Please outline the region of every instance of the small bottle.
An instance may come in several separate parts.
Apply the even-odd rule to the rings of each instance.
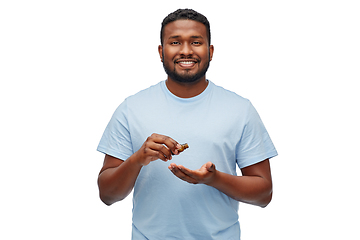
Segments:
[[[189,148],[188,144],[186,143],[184,144],[180,144],[181,146],[180,150],[179,148],[178,151],[179,153],[183,151],[188,148]]]

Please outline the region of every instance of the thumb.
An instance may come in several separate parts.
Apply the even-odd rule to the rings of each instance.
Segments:
[[[215,166],[212,162],[208,162],[207,165],[207,167],[206,167],[209,172],[214,172],[215,170]]]

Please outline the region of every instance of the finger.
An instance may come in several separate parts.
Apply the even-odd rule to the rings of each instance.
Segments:
[[[144,153],[147,157],[151,157],[151,161],[153,161],[159,159],[163,160],[164,161],[170,160],[172,158],[170,153],[168,149],[167,153],[168,154],[164,153],[166,147],[164,145],[155,143],[151,141],[145,143],[144,152]]]
[[[215,170],[215,165],[211,162],[207,162],[206,165],[206,169],[210,172],[214,172]]]
[[[194,175],[194,171],[191,170],[181,165],[179,165],[178,168],[181,172],[190,177],[195,179],[197,177]]]
[[[165,145],[158,143],[157,143],[153,141],[147,141],[145,147],[146,149],[150,151],[147,152],[149,156],[150,152],[151,154],[159,157],[160,159],[165,160],[170,160],[172,159],[171,152]]]
[[[198,183],[198,181],[185,174],[184,172],[179,169],[179,167],[174,164],[171,164],[169,167],[169,168],[174,175],[180,179],[187,182],[194,184]]]
[[[168,147],[162,144],[156,144],[153,146],[153,150],[157,151],[163,155],[166,159],[170,160],[172,159],[172,155],[171,152]]]
[[[164,161],[168,161],[169,160],[162,152],[155,150],[151,149],[147,149],[146,154],[150,157],[151,161],[156,161],[154,160],[160,159]]]
[[[156,134],[152,134],[150,138],[156,143],[164,145],[168,148],[166,150],[162,149],[165,155],[167,156],[175,154],[178,154],[177,149],[181,148],[181,145],[176,141],[170,137],[164,135]]]
[[[181,147],[181,146],[178,142],[173,139],[169,137],[167,137],[164,142],[164,143],[169,149],[171,154],[173,155],[177,155],[179,154],[178,149],[182,148]]]

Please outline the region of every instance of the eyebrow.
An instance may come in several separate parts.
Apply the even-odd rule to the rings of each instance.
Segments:
[[[176,35],[174,36],[170,36],[169,39],[173,39],[180,38],[182,37],[180,35]],[[194,35],[189,38],[199,39],[198,38],[204,39],[203,38],[202,36]]]

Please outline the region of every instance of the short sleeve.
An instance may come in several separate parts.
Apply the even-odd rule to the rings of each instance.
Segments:
[[[241,137],[236,149],[236,158],[239,168],[243,168],[257,163],[270,158],[277,156],[277,152],[273,143],[271,140],[269,135],[259,115],[256,110],[253,106],[249,100],[246,116],[246,120],[243,129]]]
[[[104,132],[97,148],[98,151],[112,156],[120,159],[125,160],[130,157],[133,153],[133,149],[130,136],[129,127],[126,115],[127,111],[127,105],[126,100],[116,109],[113,115]]]

